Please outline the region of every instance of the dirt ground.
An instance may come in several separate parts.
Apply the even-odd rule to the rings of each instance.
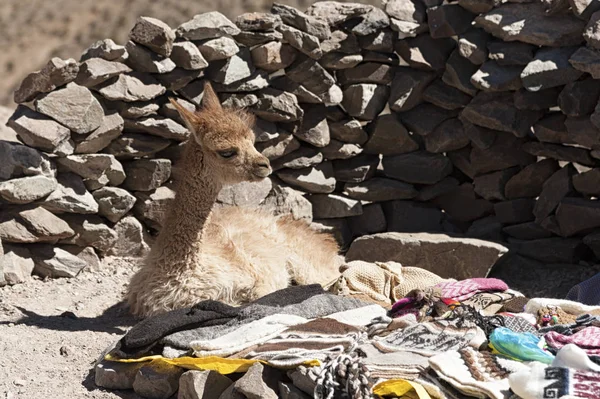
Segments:
[[[121,337],[136,322],[127,313],[121,301],[128,281],[135,268],[135,261],[111,258],[105,260],[100,272],[82,272],[77,278],[48,280],[32,279],[24,284],[0,288],[0,399],[83,398],[105,399],[110,398],[140,398],[131,391],[109,392],[96,388],[91,372],[93,364],[106,348]]]
[[[221,0],[217,2],[208,0],[129,0],[125,1],[103,0],[0,0],[0,78],[0,104],[14,108],[13,92],[27,74],[42,67],[53,56],[79,59],[82,51],[97,40],[110,38],[121,44],[126,42],[128,34],[138,16],[147,16],[159,18],[174,28],[183,22],[189,20],[196,14],[211,11],[219,11],[232,19],[245,12],[269,10],[274,0]],[[289,5],[305,10],[315,0],[276,0],[277,2]],[[381,0],[339,0],[345,2],[351,1],[370,4],[381,5]]]

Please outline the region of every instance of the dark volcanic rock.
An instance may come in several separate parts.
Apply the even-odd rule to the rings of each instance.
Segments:
[[[577,172],[575,168],[570,164],[557,171],[544,183],[542,192],[540,194],[534,209],[534,214],[536,218],[536,222],[540,223],[554,211],[563,198],[573,192],[572,178]]]
[[[472,184],[468,183],[463,183],[462,185],[436,198],[433,202],[442,208],[445,212],[452,220],[460,222],[471,222],[493,212],[493,204],[486,200],[477,197]]]
[[[411,152],[415,151],[419,149],[419,145],[411,136],[395,114],[387,114],[379,117],[366,127],[369,134],[369,139],[365,146],[365,152],[370,154],[395,155]]]
[[[541,193],[544,183],[560,168],[557,162],[551,159],[545,159],[535,163],[531,164],[525,167],[518,173],[511,178],[506,184],[504,192],[507,199],[525,198],[530,197],[535,198]]]
[[[578,198],[564,198],[560,203],[556,211],[556,220],[563,236],[569,237],[577,234],[588,233],[600,226],[600,202]]]
[[[543,115],[542,111],[520,110],[514,106],[512,95],[509,93],[494,93],[480,92],[466,108],[462,112],[462,117],[474,124],[488,128],[511,133],[518,137],[525,137],[535,122],[540,119]]]
[[[525,166],[535,162],[535,157],[522,150],[523,144],[523,139],[518,139],[509,134],[501,133],[497,137],[493,144],[488,149],[481,149],[477,147],[473,147],[470,156],[470,161],[477,175],[483,174],[516,166]]]
[[[409,183],[424,184],[435,184],[441,180],[452,172],[452,164],[448,158],[439,154],[432,154],[425,152],[414,152],[412,153],[384,157],[383,162],[384,174],[389,177]]]

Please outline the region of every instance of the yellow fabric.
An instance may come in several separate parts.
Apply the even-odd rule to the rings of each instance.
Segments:
[[[109,354],[105,356],[105,360],[126,363],[151,362],[157,365],[166,364],[192,370],[211,370],[216,371],[223,375],[241,372],[245,372],[249,369],[251,365],[258,362],[269,365],[269,363],[261,360],[239,359],[222,358],[213,356],[209,357],[199,358],[194,357],[166,358],[160,355],[155,355],[132,359],[123,359],[112,356]],[[319,360],[312,360],[301,364],[307,367],[311,367],[320,365]]]
[[[384,381],[374,386],[373,391],[374,394],[381,397],[391,396],[390,397],[422,399],[431,399],[429,394],[422,385],[416,382],[402,379],[393,379]]]
[[[433,286],[445,280],[433,273],[419,267],[404,267],[398,262],[378,262],[372,263],[361,261],[353,261],[341,267],[341,275],[328,289],[332,292],[341,295],[347,295],[364,294],[376,301],[394,303],[405,296],[411,291],[418,288],[423,289]]]

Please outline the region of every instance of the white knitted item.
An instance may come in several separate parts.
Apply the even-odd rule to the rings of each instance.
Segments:
[[[302,317],[285,314],[274,314],[241,326],[236,330],[212,340],[203,341],[197,340],[190,343],[196,357],[218,356],[225,357],[241,351],[251,346],[265,342],[274,337],[289,327],[307,322],[308,320]]]
[[[379,305],[371,305],[369,306],[363,307],[335,313],[326,316],[326,318],[335,320],[353,326],[368,326],[374,318],[386,316],[387,310]]]
[[[575,344],[567,344],[558,351],[555,358],[552,363],[552,367],[564,367],[587,371],[591,371],[600,372],[600,365],[597,364],[590,360],[586,352]]]
[[[429,364],[439,377],[464,394],[483,399],[489,398],[496,399],[504,399],[509,396],[509,387],[508,374],[521,370],[527,371],[529,367],[523,363],[497,356],[487,352],[480,352],[470,348],[466,348],[459,351],[451,351],[434,356],[429,359]]]
[[[551,306],[556,306],[560,308],[564,311],[573,315],[581,315],[589,312],[600,311],[600,306],[589,306],[578,302],[561,299],[547,298],[533,298],[528,301],[525,307],[525,312],[533,314],[537,314],[538,310],[544,307]]]
[[[514,373],[509,376],[509,380],[510,388],[518,395],[524,399],[543,399],[558,398],[567,396],[571,396],[579,398],[592,399],[600,398],[600,373],[548,366],[538,362],[534,362],[529,370],[524,370]]]
[[[469,346],[478,348],[486,342],[486,337],[484,331],[473,323],[465,322],[465,326],[458,327],[459,321],[439,320],[419,323],[410,325],[402,329],[395,330],[385,337],[374,336],[372,341],[374,345],[382,351],[387,352],[391,352],[406,351],[418,353],[428,357],[433,356],[441,352],[452,350],[458,350]]]

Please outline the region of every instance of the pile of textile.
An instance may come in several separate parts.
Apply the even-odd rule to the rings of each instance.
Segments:
[[[469,397],[501,399],[600,398],[600,303],[587,305],[575,300],[582,295],[597,301],[600,285],[587,281],[569,292],[570,299],[528,298],[510,288],[501,280],[490,278],[475,278],[461,281],[444,280],[425,270],[401,266],[395,263],[373,264],[354,262],[342,272],[340,279],[324,289],[317,285],[291,287],[271,294],[243,306],[233,307],[214,301],[203,301],[191,308],[178,310],[146,319],[133,327],[105,356],[105,361],[126,363],[145,362],[162,362],[186,369],[213,370],[226,375],[243,373],[256,362],[282,371],[282,375],[307,397],[326,398],[343,397],[356,398],[389,397],[452,399]]]

